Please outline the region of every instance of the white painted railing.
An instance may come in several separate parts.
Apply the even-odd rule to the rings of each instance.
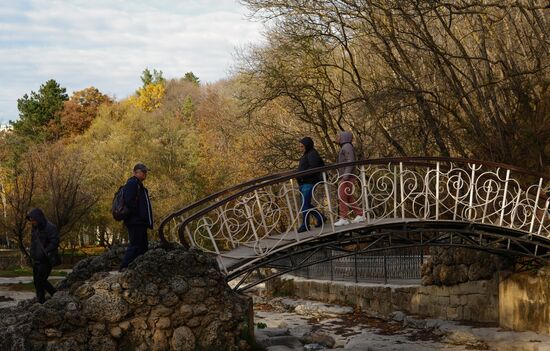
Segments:
[[[321,168],[323,180],[314,186],[312,203],[317,207],[313,211],[317,211],[327,218],[317,229],[311,215],[311,231],[319,235],[329,235],[337,229],[334,224],[339,218],[339,204],[344,201],[338,188],[347,183],[353,199],[344,204],[349,207],[358,207],[365,217],[364,226],[374,225],[385,221],[456,221],[485,224],[504,228],[524,233],[530,237],[550,237],[549,203],[545,194],[550,180],[544,176],[509,166],[470,160],[434,158],[368,160],[354,163],[356,170],[353,174],[341,174],[337,171],[344,165],[334,165]],[[239,247],[252,247],[257,256],[266,256],[282,241],[291,239],[298,242],[304,237],[296,231],[302,221],[301,208],[303,201],[295,177],[303,173],[289,173],[261,180],[242,188],[236,187],[232,193],[210,199],[200,205],[165,219],[164,235],[174,237],[178,230],[187,243],[204,251],[219,254],[230,252],[238,257]]]

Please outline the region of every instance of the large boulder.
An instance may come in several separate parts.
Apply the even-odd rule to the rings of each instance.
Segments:
[[[103,351],[118,350],[237,350],[246,345],[247,315],[250,304],[247,298],[234,292],[226,283],[215,260],[198,251],[186,251],[178,248],[168,250],[156,248],[137,258],[124,273],[101,271],[117,265],[116,259],[122,252],[109,252],[101,257],[87,260],[88,265],[80,264],[62,285],[63,289],[41,306],[34,299],[21,302],[18,306],[0,310],[0,350],[99,350]]]
[[[71,273],[62,281],[58,284],[58,288],[62,289],[66,289],[76,284],[81,284],[92,277],[96,273],[110,271],[117,268],[119,266],[126,249],[126,246],[116,246],[99,256],[94,256],[83,259],[74,265]]]

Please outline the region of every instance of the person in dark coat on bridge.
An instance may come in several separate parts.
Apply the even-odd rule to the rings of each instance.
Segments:
[[[309,230],[309,222],[308,224],[309,215],[312,214],[315,218],[317,223],[317,227],[320,227],[324,222],[325,217],[321,215],[317,209],[311,204],[313,189],[316,184],[321,181],[321,173],[314,173],[303,176],[297,178],[301,195],[303,199],[301,210],[302,216],[302,223],[297,232],[304,232]],[[325,164],[317,151],[314,147],[314,141],[309,137],[305,137],[300,140],[300,149],[303,154],[299,162],[298,171],[303,171],[324,166]]]
[[[32,261],[33,275],[33,282],[35,287],[37,299],[40,304],[46,302],[45,293],[48,292],[51,296],[57,291],[48,280],[47,280],[53,268],[48,258],[49,255],[57,252],[60,239],[58,231],[55,225],[48,221],[42,210],[38,208],[34,208],[28,213],[26,218],[32,225],[31,235],[30,256]]]
[[[118,271],[126,269],[131,262],[148,250],[148,245],[147,230],[153,228],[153,217],[152,208],[148,192],[143,183],[147,176],[149,170],[143,163],[137,163],[133,169],[133,176],[129,178],[123,189],[125,206],[130,210],[128,216],[123,220],[128,232],[129,244]]]

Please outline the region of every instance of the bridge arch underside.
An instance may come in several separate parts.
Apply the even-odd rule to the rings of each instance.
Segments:
[[[421,253],[424,248],[437,246],[446,247],[459,247],[479,250],[514,259],[518,270],[527,269],[544,265],[550,261],[550,239],[539,236],[531,236],[521,231],[490,225],[450,221],[421,221],[412,223],[396,223],[356,228],[304,242],[300,242],[272,253],[262,258],[251,259],[246,262],[240,261],[239,267],[230,267],[226,280],[236,282],[234,289],[238,291],[244,291],[268,280],[299,269],[348,256],[380,252],[393,249],[420,248]],[[328,249],[338,253],[321,259],[312,259],[317,253]]]

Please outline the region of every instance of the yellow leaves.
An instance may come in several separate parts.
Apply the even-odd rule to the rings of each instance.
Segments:
[[[148,84],[143,87],[138,89],[137,96],[130,97],[129,101],[135,106],[146,112],[150,112],[160,107],[163,99],[166,93],[166,89],[162,81],[158,83],[154,83]]]

